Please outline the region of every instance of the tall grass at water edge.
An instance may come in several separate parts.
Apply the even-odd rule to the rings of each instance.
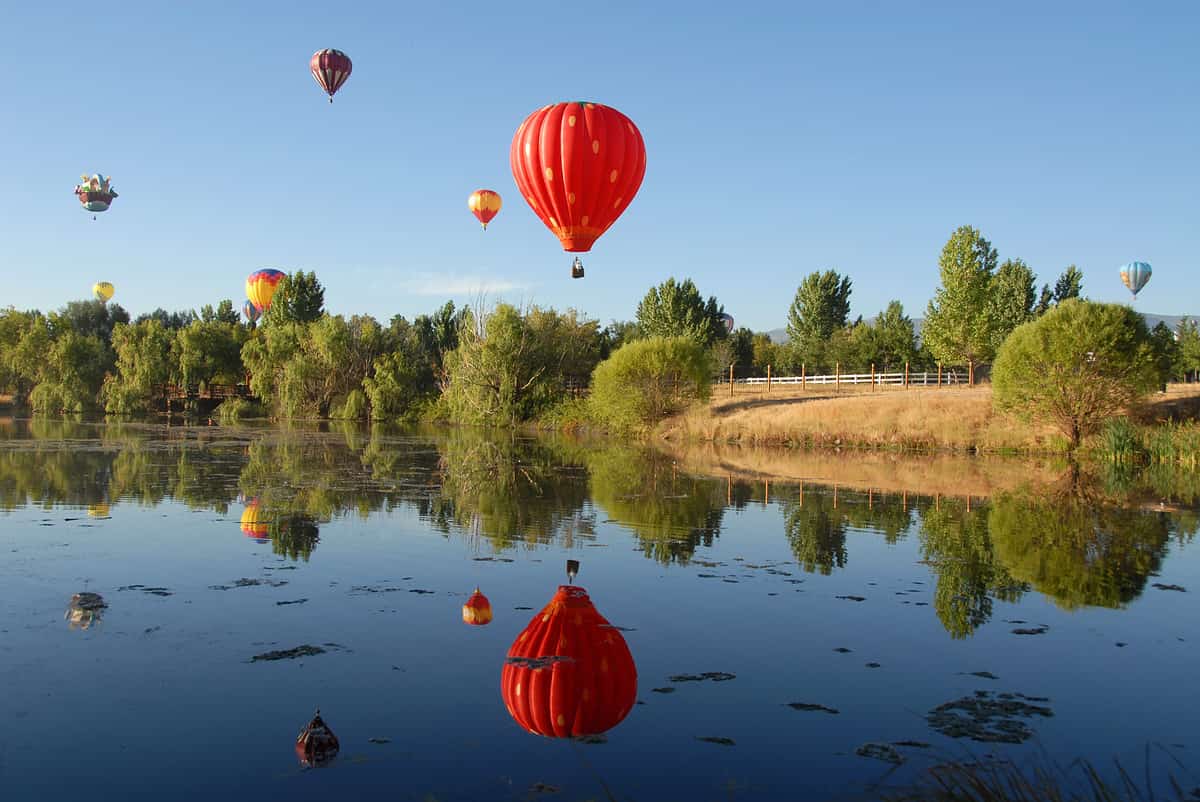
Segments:
[[[1107,461],[1140,464],[1180,465],[1195,468],[1200,462],[1200,423],[1193,421],[1180,423],[1167,422],[1149,426],[1135,424],[1127,418],[1121,417],[1109,421],[1101,431],[1097,439],[1096,448],[1098,455]]]

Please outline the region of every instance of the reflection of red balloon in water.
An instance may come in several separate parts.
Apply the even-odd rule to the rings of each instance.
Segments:
[[[477,587],[462,608],[463,621],[470,625],[481,626],[490,623],[493,618],[491,603]]]
[[[501,676],[502,697],[510,714],[518,724],[531,733],[553,737],[570,737],[599,734],[616,726],[627,716],[636,701],[637,683],[636,665],[623,636],[596,610],[584,589],[576,586],[560,586],[550,603],[534,617],[510,648]]]
[[[319,767],[329,763],[339,752],[339,743],[337,737],[323,720],[318,709],[313,718],[297,737],[295,748],[296,755],[303,766],[310,767]]]

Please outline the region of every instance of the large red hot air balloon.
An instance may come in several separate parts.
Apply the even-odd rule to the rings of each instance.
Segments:
[[[613,728],[626,717],[636,702],[637,684],[636,666],[624,638],[594,607],[584,589],[577,586],[561,586],[548,605],[534,617],[510,648],[501,676],[502,697],[510,714],[519,725],[531,733],[552,737],[570,737],[599,734]]]
[[[646,170],[646,151],[642,135],[630,119],[614,108],[587,102],[564,102],[544,107],[528,116],[517,130],[511,146],[510,161],[515,181],[522,195],[544,224],[559,238],[566,252],[588,252],[595,240],[609,228],[629,205],[641,185]],[[573,276],[583,277],[582,264],[577,256]]]
[[[309,64],[313,77],[327,94],[332,104],[334,95],[348,79],[352,71],[352,61],[344,52],[334,49],[323,49],[314,53]]]

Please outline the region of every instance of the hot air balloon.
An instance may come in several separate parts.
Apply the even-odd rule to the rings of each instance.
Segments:
[[[111,186],[111,177],[106,177],[100,174],[96,174],[89,177],[85,174],[81,178],[81,183],[73,189],[85,210],[95,213],[103,212],[108,210],[112,202],[118,195]]]
[[[261,313],[265,313],[269,309],[272,298],[279,283],[285,276],[284,272],[274,269],[263,269],[250,274],[246,281],[245,287],[246,295],[250,302]]]
[[[254,325],[260,317],[261,313],[249,299],[243,305],[242,311],[249,324]]]
[[[352,71],[352,61],[344,52],[334,49],[324,49],[314,53],[310,61],[310,69],[315,80],[329,96],[329,102],[333,103],[333,97],[349,77]]]
[[[252,538],[261,543],[269,542],[269,525],[262,513],[259,503],[256,499],[246,506],[241,517],[240,524],[241,530],[246,537]]]
[[[329,763],[338,753],[340,745],[336,736],[321,717],[318,708],[313,718],[297,736],[295,747],[296,754],[302,766],[309,767],[320,767]]]
[[[1152,273],[1151,265],[1145,262],[1135,261],[1120,267],[1120,274],[1122,282],[1126,288],[1130,290],[1135,300],[1137,295],[1144,287],[1151,277]]]
[[[492,608],[489,601],[477,587],[462,608],[463,621],[469,625],[480,626],[490,623],[493,619]]]
[[[728,314],[723,312],[718,315],[718,317],[725,330],[726,334],[732,333],[735,323],[734,318]]]
[[[91,592],[81,592],[73,595],[63,619],[68,621],[69,628],[73,630],[90,628],[92,624],[98,622],[108,605],[99,594]]]
[[[558,239],[566,252],[587,252],[630,204],[642,183],[646,167],[646,151],[642,136],[631,120],[614,108],[587,102],[564,102],[543,107],[529,115],[515,133],[510,152],[511,169],[520,192],[535,213]],[[576,257],[572,266],[572,277],[583,278],[582,260]]]
[[[502,204],[500,195],[493,190],[485,189],[478,189],[468,197],[468,208],[481,223],[485,231],[488,223],[500,212]]]
[[[571,737],[600,734],[616,726],[628,715],[636,701],[637,685],[636,665],[623,636],[595,609],[584,588],[564,584],[545,608],[535,616],[513,643],[501,675],[502,697],[510,714],[519,725],[531,733],[551,737]]]
[[[102,281],[94,284],[92,289],[95,299],[103,303],[107,303],[114,296],[114,286],[108,282]]]

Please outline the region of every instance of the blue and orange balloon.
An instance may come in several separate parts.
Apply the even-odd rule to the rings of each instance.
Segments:
[[[247,322],[254,325],[261,316],[261,313],[249,299],[244,304],[242,310],[243,314],[247,320]]]
[[[1152,269],[1149,263],[1134,261],[1120,267],[1120,276],[1125,287],[1130,290],[1135,300],[1137,295],[1150,279],[1152,274]]]
[[[245,288],[245,293],[251,304],[261,313],[265,313],[269,308],[274,294],[279,284],[285,276],[284,272],[274,269],[263,269],[250,274],[246,281]]]

